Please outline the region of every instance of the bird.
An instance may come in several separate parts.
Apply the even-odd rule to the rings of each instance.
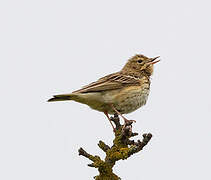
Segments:
[[[55,95],[47,101],[49,102],[62,101],[70,101],[72,100],[87,105],[93,109],[104,113],[108,119],[114,131],[115,129],[113,124],[109,115],[118,115],[123,118],[125,124],[127,123],[136,122],[133,120],[129,120],[122,114],[127,114],[132,112],[136,110],[146,104],[150,90],[151,76],[153,74],[154,64],[160,61],[159,56],[153,58],[149,58],[142,54],[136,54],[127,60],[127,62],[120,71],[107,75],[101,78],[96,81],[84,86],[80,89],[76,90],[71,93]]]

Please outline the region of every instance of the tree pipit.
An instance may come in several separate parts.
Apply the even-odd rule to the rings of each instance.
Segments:
[[[106,115],[110,122],[114,130],[115,130],[113,125],[110,119],[108,114],[116,114],[121,116],[125,122],[125,124],[133,122],[135,120],[129,120],[125,118],[122,114],[126,114],[134,111],[146,104],[147,99],[149,94],[150,86],[150,77],[153,72],[153,65],[161,60],[158,60],[159,56],[154,58],[149,58],[141,54],[137,54],[128,60],[128,61],[121,71],[111,74],[101,78],[100,79],[69,94],[54,95],[53,98],[49,99],[48,102],[57,101],[61,101],[72,100],[81,103],[85,104],[98,111],[102,112]]]

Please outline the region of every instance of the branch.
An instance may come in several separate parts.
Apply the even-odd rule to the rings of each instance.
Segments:
[[[80,155],[81,155],[87,158],[93,162],[92,164],[88,164],[88,166],[98,168],[104,163],[104,160],[103,162],[99,156],[93,156],[89,154],[82,148],[81,148],[78,150],[79,154]]]
[[[87,158],[93,162],[94,163],[88,164],[89,167],[93,167],[98,168],[99,174],[99,175],[95,177],[95,180],[119,180],[120,178],[116,175],[113,172],[113,167],[118,160],[123,160],[140,151],[146,146],[151,139],[152,138],[152,134],[148,133],[149,134],[143,134],[143,139],[142,141],[138,140],[139,141],[130,140],[130,138],[138,135],[138,133],[136,133],[132,132],[132,121],[126,124],[122,125],[121,126],[119,118],[117,115],[113,115],[115,116],[110,118],[114,123],[116,127],[115,134],[115,138],[114,138],[112,147],[110,147],[103,142],[104,141],[99,141],[98,145],[100,149],[101,149],[106,153],[106,157],[103,161],[99,156],[94,156],[87,153],[84,149],[80,148],[79,151],[79,155],[81,155]]]
[[[105,152],[106,152],[111,148],[102,141],[99,141],[98,146]]]
[[[152,138],[152,134],[148,133],[149,134],[143,134],[143,138],[142,143],[139,139],[138,142],[133,142],[132,146],[129,148],[128,157],[134,154],[135,153],[136,153],[142,150],[144,146],[146,146],[151,139]]]

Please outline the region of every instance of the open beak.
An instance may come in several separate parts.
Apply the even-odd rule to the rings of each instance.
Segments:
[[[159,56],[158,56],[154,58],[151,58],[149,64],[154,64],[160,61],[161,60],[156,60],[161,57]]]

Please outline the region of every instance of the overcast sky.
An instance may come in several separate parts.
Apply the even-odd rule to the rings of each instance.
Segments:
[[[151,180],[159,179],[166,180],[190,179],[195,180],[210,180],[211,144],[211,87],[210,83],[211,51],[211,20],[210,1],[202,0],[198,1],[184,0],[170,1],[166,0],[152,1],[131,0],[126,1],[114,0],[103,1],[95,0],[84,1],[80,0],[35,0],[1,0],[0,5],[0,73],[1,91],[0,148],[0,180],[55,180],[90,179],[99,173],[96,169],[87,167],[89,160],[78,156],[78,147],[82,147],[90,153],[104,157],[104,153],[96,146],[100,139],[112,145],[113,134],[111,126],[103,113],[92,110],[87,106],[73,102],[46,103],[46,100],[54,94],[71,92],[109,73],[119,71],[129,58],[135,54],[140,53],[150,57],[161,56],[162,61],[156,65],[152,79],[150,96],[145,107],[125,116],[138,122],[134,126],[134,131],[139,132],[139,139],[143,133],[149,132],[153,134],[153,138],[144,150],[125,161],[119,161],[113,171],[124,180],[136,180],[140,179]]]

